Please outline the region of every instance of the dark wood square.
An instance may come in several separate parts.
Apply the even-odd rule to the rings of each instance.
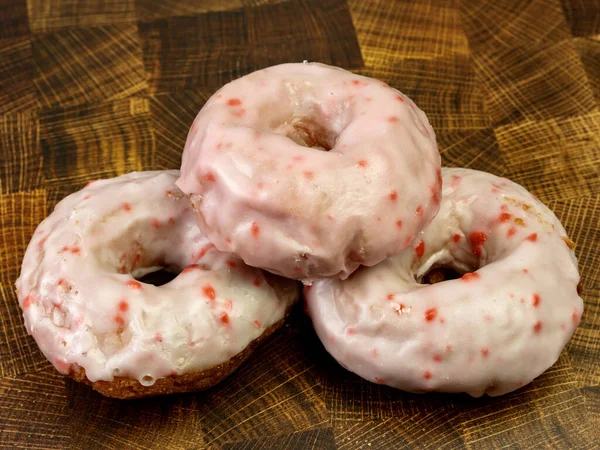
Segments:
[[[575,46],[582,63],[598,106],[600,106],[600,39],[586,38],[575,38]]]
[[[375,68],[386,68],[389,63],[399,59],[417,58],[421,59],[453,55],[468,55],[470,51],[466,35],[461,27],[459,12],[453,1],[443,1],[429,2],[427,5],[408,0],[393,1],[383,0],[348,0],[351,10],[366,67]]]
[[[289,2],[233,11],[207,13],[190,16],[169,18],[139,25],[143,48],[144,61],[151,93],[208,87],[215,89],[233,79],[255,70],[278,63],[308,60],[328,63],[350,68],[359,68],[363,63],[348,8],[343,0],[294,0]]]
[[[596,319],[600,314],[600,256],[597,250],[600,246],[600,223],[597,219],[600,215],[600,196],[596,195],[591,197],[552,201],[549,205],[564,225],[568,235],[576,244],[575,250],[578,257],[585,309],[581,322],[573,338],[567,346],[568,352],[572,359],[580,380],[586,385],[595,386],[600,386],[600,373],[598,369],[598,353],[600,353],[600,343],[598,339],[600,332],[600,325]]]
[[[31,12],[29,19],[31,28],[34,33],[42,33],[68,27],[85,27],[136,22],[133,0],[107,0],[101,1],[71,0],[67,1],[57,0],[28,0],[29,7]]]
[[[337,448],[335,444],[333,430],[330,428],[323,428],[289,434],[271,436],[229,444],[223,444],[222,450],[251,450],[274,449],[299,450],[313,449],[326,450],[334,450]]]
[[[213,93],[211,89],[199,89],[185,91],[178,93],[166,93],[153,95],[150,100],[150,105],[152,124],[156,145],[154,164],[157,169],[168,169],[179,168],[181,164],[181,156],[188,132],[199,110]]]
[[[5,377],[0,379],[0,412],[3,427],[0,431],[2,438],[2,445],[8,448],[26,447],[33,449],[60,449],[69,448],[71,443],[71,430],[64,425],[69,414],[69,410],[64,388],[65,378],[53,369],[46,370],[30,373],[16,377]],[[3,429],[8,432],[2,434]]]
[[[597,107],[592,91],[585,77],[585,72],[578,55],[573,40],[569,39],[553,45],[535,47],[537,46],[498,47],[473,55],[479,77],[482,79],[487,100],[486,105],[494,124],[499,126],[526,120],[542,120],[557,117],[566,117],[588,113]]]
[[[42,166],[43,162],[39,139],[39,119],[36,111],[0,115],[0,158],[0,192],[7,193],[42,188],[43,176]]]
[[[600,2],[597,0],[561,0],[562,6],[567,22],[571,29],[573,36],[591,36],[600,34]]]
[[[35,81],[41,102],[44,107],[67,106],[118,99],[145,93],[147,89],[140,51],[136,25],[128,25],[76,28],[69,28],[54,32],[35,36],[32,43],[33,56],[38,70],[38,75]]]
[[[1,113],[30,111],[38,107],[37,91],[34,82],[36,71],[32,56],[31,41],[29,36],[0,39],[0,101]]]
[[[206,0],[195,2],[191,2],[187,0],[135,0],[135,7],[138,19],[142,21],[152,21],[161,18],[177,16],[185,16],[214,11],[222,11],[242,8],[248,0]]]
[[[0,41],[5,38],[13,38],[17,37],[28,36],[30,31],[28,20],[27,4],[27,0],[2,0],[0,3]]]
[[[496,128],[496,133],[501,153],[504,157],[508,168],[506,176],[523,185],[542,200],[570,199],[600,194],[600,172],[598,168],[600,164],[600,112],[596,111],[590,114],[564,119],[552,119],[544,121],[530,121]]]
[[[99,104],[98,106],[80,106],[69,108],[59,108],[45,111],[40,118],[41,134],[40,138],[44,161],[44,172],[49,193],[51,206],[67,194],[83,187],[91,180],[110,177],[136,170],[144,170],[152,165],[153,140],[150,129],[149,103],[147,98],[138,97]],[[85,152],[78,151],[85,147]]]

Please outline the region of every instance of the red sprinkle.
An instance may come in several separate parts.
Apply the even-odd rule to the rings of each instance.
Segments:
[[[141,283],[135,280],[130,280],[126,282],[126,284],[127,286],[133,289],[141,289],[142,287]]]
[[[183,273],[187,273],[192,271],[196,269],[198,269],[201,267],[197,264],[190,264],[192,265],[188,265],[182,272]]]
[[[387,297],[388,300],[393,300],[394,298],[394,294],[388,294]]]
[[[253,323],[255,327],[255,328],[260,329],[261,327],[261,325],[259,321],[257,320],[256,319]]]
[[[579,324],[580,320],[580,318],[579,313],[577,309],[575,309],[572,314],[571,319],[572,319],[572,323],[576,326]]]
[[[402,220],[397,220],[396,223],[396,227],[398,228],[402,228],[403,223]]]
[[[425,371],[423,375],[425,379],[430,380],[432,376],[430,371]]]
[[[419,218],[420,217],[423,215],[423,209],[421,205],[419,205],[416,209],[416,214]]]
[[[368,164],[366,160],[360,160],[359,159],[358,164],[361,168],[366,168]]]
[[[457,243],[459,242],[461,238],[460,234],[456,233],[455,233],[452,238],[453,242]]]
[[[114,317],[114,319],[117,324],[121,326],[123,326],[125,322],[122,316],[118,315]]]
[[[210,300],[215,300],[216,296],[216,294],[215,290],[211,285],[207,284],[202,289],[204,296],[208,298]]]
[[[58,282],[58,286],[64,286],[62,285],[66,284],[66,280],[63,278],[61,278]]]
[[[214,182],[216,179],[213,173],[209,171],[205,173],[204,178],[205,180],[210,182]]]
[[[118,308],[121,312],[125,312],[128,311],[129,307],[129,306],[127,302],[128,301],[122,300],[119,303]]]
[[[397,191],[393,190],[395,191],[393,191],[389,194],[389,198],[393,201],[396,201],[398,196]]]
[[[225,264],[231,268],[236,268],[238,267],[236,262],[229,260],[227,260]]]
[[[23,308],[26,309],[30,307],[34,302],[34,299],[32,295],[29,295],[25,297],[23,301]]]
[[[455,189],[458,187],[461,181],[461,177],[457,175],[452,175],[451,182],[451,187]]]
[[[528,236],[527,236],[526,240],[533,242],[536,242],[537,240],[537,233],[533,233]]]
[[[154,228],[157,229],[160,227],[160,221],[158,219],[155,218],[151,221],[153,229]]]
[[[241,105],[242,101],[236,98],[232,98],[228,100],[227,103],[230,106],[237,106]]]
[[[347,329],[347,334],[350,335],[354,335],[356,333],[355,329],[350,327],[350,328]]]
[[[124,210],[128,212],[132,210],[132,208],[130,204],[128,203],[123,203],[123,205],[122,205]]]
[[[486,358],[489,356],[489,349],[486,347],[482,347],[481,350],[482,355],[485,359]]]
[[[196,261],[200,260],[208,251],[214,247],[214,244],[210,243],[208,244],[207,244],[200,250],[197,259],[196,257]]]
[[[154,337],[155,341],[160,342],[164,341],[163,340],[163,336],[162,334],[157,332]]]
[[[480,246],[484,244],[487,241],[488,237],[486,233],[484,232],[472,232],[470,235],[470,243],[474,246]]]
[[[379,384],[384,384],[384,379],[383,379],[379,377],[374,377],[374,381]]]
[[[304,177],[310,180],[314,179],[314,172],[310,171],[304,171],[303,173]]]
[[[358,80],[352,80],[352,83],[355,85],[359,85],[360,83],[360,81]]]
[[[436,354],[433,356],[433,360],[437,362],[441,362],[442,360],[443,359],[441,354]]]
[[[510,221],[512,217],[512,215],[508,213],[504,212],[502,213],[501,213],[499,217],[499,221],[503,223]]]
[[[430,322],[434,320],[437,316],[438,312],[437,308],[433,307],[435,308],[431,308],[425,311],[425,317],[426,321]]]
[[[423,241],[421,240],[417,246],[415,248],[415,252],[418,257],[422,257],[424,253],[425,249],[425,245]]]
[[[220,315],[220,320],[224,325],[228,325],[230,322],[228,314],[226,312],[222,312]]]
[[[431,193],[433,202],[437,204],[440,201],[438,192],[437,187],[433,186],[430,186]]]
[[[261,279],[257,277],[258,278],[255,278],[253,282],[254,286],[258,287],[262,284],[262,280]]]
[[[81,250],[80,247],[76,246],[70,249],[71,253],[76,254],[80,254]]]
[[[253,222],[251,226],[251,233],[254,238],[258,238],[260,233],[260,229],[259,225],[255,222]]]
[[[292,159],[295,161],[302,161],[304,160],[304,156],[300,155],[295,155]]]
[[[539,333],[541,331],[542,327],[542,323],[541,321],[537,321],[533,328],[535,333]]]
[[[507,235],[509,238],[513,236],[516,232],[516,229],[513,227],[512,227],[508,230]]]
[[[473,281],[480,278],[480,276],[478,273],[474,272],[470,273],[468,273],[464,274],[461,278],[462,281],[468,282]]]
[[[401,95],[397,95],[396,98],[396,100],[400,101],[398,102],[403,102],[405,101],[403,97]]]
[[[533,295],[533,305],[534,307],[538,307],[541,301],[541,299],[540,297],[537,293]]]
[[[389,116],[387,120],[391,123],[395,123],[399,121],[398,117],[394,116]]]

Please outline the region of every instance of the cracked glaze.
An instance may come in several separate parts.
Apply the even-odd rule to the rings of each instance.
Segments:
[[[112,179],[96,181],[61,201],[50,216],[39,225],[25,254],[21,274],[16,284],[19,302],[23,310],[26,327],[44,354],[61,373],[69,373],[72,363],[83,367],[90,381],[112,381],[115,375],[137,379],[142,385],[152,385],[157,378],[206,370],[226,361],[241,351],[268,327],[282,319],[289,305],[278,297],[260,270],[248,267],[241,260],[216,250],[198,230],[189,201],[174,185],[178,170],[134,173]],[[173,280],[162,286],[141,283],[134,278],[162,267],[181,273]]]
[[[467,169],[443,169],[443,193],[440,211],[432,222],[417,238],[411,248],[371,268],[360,269],[347,280],[320,280],[305,289],[308,311],[318,334],[325,347],[343,366],[368,380],[409,391],[465,392],[473,396],[504,394],[525,385],[553,365],[579,323],[584,307],[577,290],[579,276],[573,246],[560,222],[550,210],[522,187],[506,179]],[[461,278],[430,285],[419,284],[415,281],[435,266],[451,266],[464,274]]]
[[[227,84],[211,97],[195,119],[187,138],[178,185],[191,199],[196,209],[200,227],[218,249],[238,254],[247,264],[295,279],[307,281],[317,277],[345,278],[361,264],[371,266],[408,247],[416,235],[433,217],[438,210],[441,190],[440,159],[434,132],[425,116],[409,98],[380,81],[321,64],[282,64],[258,71]]]

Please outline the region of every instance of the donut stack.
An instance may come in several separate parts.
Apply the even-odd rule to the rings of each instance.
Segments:
[[[259,341],[277,329],[299,296],[297,279],[303,283],[306,307],[324,347],[341,365],[370,381],[413,392],[465,392],[474,396],[504,394],[525,385],[553,365],[579,322],[584,307],[578,291],[579,277],[572,244],[554,213],[519,185],[487,173],[457,168],[442,168],[434,132],[424,113],[406,96],[382,82],[319,63],[277,65],[237,79],[217,91],[199,112],[188,134],[180,171],[136,173],[94,183],[63,200],[37,230],[25,254],[17,291],[28,331],[57,369],[111,397],[128,398],[205,389],[222,380],[244,361]],[[144,274],[160,269],[179,274],[169,284],[156,286],[138,281]]]

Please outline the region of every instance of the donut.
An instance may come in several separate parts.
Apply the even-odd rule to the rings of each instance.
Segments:
[[[201,390],[216,384],[236,369],[250,354],[257,344],[280,326],[299,294],[298,284],[247,266],[239,259],[215,249],[199,230],[189,201],[174,185],[180,172],[173,170],[133,173],[112,179],[95,181],[80,191],[66,197],[38,227],[26,251],[20,276],[16,283],[18,298],[28,333],[32,335],[42,352],[59,372],[90,385],[104,395],[119,398],[135,398],[161,394]],[[138,281],[146,274],[162,269],[178,274],[171,282],[158,286]]]
[[[182,157],[181,176],[176,183],[193,202],[200,228],[219,250],[235,253],[248,264],[289,278],[307,281],[316,278],[345,278],[360,265],[372,266],[409,246],[416,235],[437,213],[441,196],[440,158],[434,132],[425,115],[409,98],[382,82],[337,68],[315,63],[278,65],[249,74],[224,86],[211,97],[196,117],[188,135]]]
[[[444,186],[440,212],[418,236],[410,248],[371,268],[361,268],[346,280],[320,280],[305,288],[306,307],[319,337],[326,349],[341,365],[369,381],[413,392],[464,392],[476,397],[502,395],[524,386],[554,364],[579,323],[583,310],[583,302],[578,293],[579,276],[573,246],[560,222],[548,208],[522,187],[504,178],[473,170],[452,168],[442,170]],[[431,270],[438,270],[437,284],[425,285],[421,281]],[[457,271],[459,278],[448,279],[442,270]]]

